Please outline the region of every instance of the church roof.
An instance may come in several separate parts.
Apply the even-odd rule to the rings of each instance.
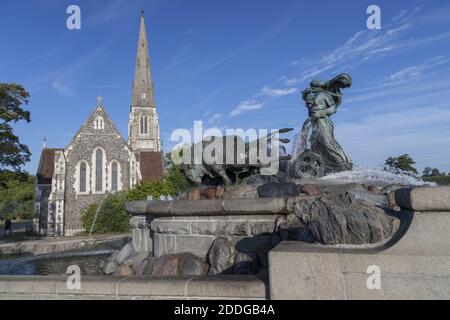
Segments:
[[[101,103],[99,100],[97,105],[89,115],[88,117],[73,137],[70,142],[67,146],[66,149],[67,149],[73,144],[75,140],[83,131],[86,127],[90,125],[95,115],[99,113],[104,117],[105,121],[107,121],[111,124],[112,128],[116,134],[120,136],[125,145],[129,148],[128,144],[118,129],[113,121],[109,116],[109,115],[106,110]]]
[[[64,150],[61,148],[44,148],[42,151],[38,167],[37,176],[36,174],[38,184],[51,184],[52,179],[54,171],[54,166],[55,152]]]
[[[164,175],[163,174],[163,161],[161,152],[141,151],[139,157],[140,165],[140,169],[143,181],[153,181],[162,180]]]

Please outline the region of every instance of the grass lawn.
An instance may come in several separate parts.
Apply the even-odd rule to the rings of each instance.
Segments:
[[[450,176],[446,175],[445,176],[427,177],[423,177],[423,180],[427,182],[434,182],[438,184],[443,186],[450,185]]]

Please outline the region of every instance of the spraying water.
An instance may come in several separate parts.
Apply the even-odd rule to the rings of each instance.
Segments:
[[[95,216],[94,217],[93,222],[90,229],[89,236],[89,240],[92,241],[92,235],[95,223],[97,219],[98,213],[99,215],[100,209],[101,209],[105,199],[106,199],[106,197],[102,199],[96,210]]]
[[[356,167],[351,171],[347,171],[331,174],[320,178],[319,181],[339,183],[350,183],[354,182],[361,183],[379,185],[385,185],[394,184],[408,186],[435,186],[435,183],[424,182],[422,179],[411,174],[399,171],[388,171],[383,168],[378,166],[372,167]]]
[[[300,135],[296,135],[294,138],[293,145],[292,158],[292,162],[296,160],[300,154],[304,152],[308,147],[308,138],[312,127],[312,123],[310,119],[308,119],[304,124],[301,131]]]
[[[345,171],[327,175],[317,180],[319,181],[333,183],[354,183],[352,182],[378,185],[382,186],[392,184],[408,186],[435,186],[435,183],[425,182],[421,178],[399,170],[387,170],[383,167],[379,166],[365,167],[360,167],[356,166],[350,171]],[[299,133],[294,137],[292,153],[292,159],[289,165],[293,165],[295,161],[301,154],[307,150],[309,146],[308,141],[311,133],[314,129],[310,118],[303,125],[300,135]]]

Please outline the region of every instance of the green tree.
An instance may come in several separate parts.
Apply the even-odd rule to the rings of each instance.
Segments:
[[[431,172],[432,169],[430,167],[426,167],[423,172],[423,176],[426,177],[430,176]]]
[[[440,176],[441,174],[439,170],[440,169],[434,168],[431,170],[431,176],[436,177],[436,176]]]
[[[0,172],[0,220],[11,219],[30,219],[33,217],[34,207],[34,196],[35,186],[34,184],[35,178],[27,173],[8,171],[5,170]]]
[[[17,171],[19,170],[22,165],[30,161],[31,152],[27,146],[21,143],[19,138],[15,134],[11,123],[16,123],[20,121],[30,122],[30,112],[21,108],[23,104],[27,105],[29,101],[29,93],[21,86],[17,84],[0,83],[0,170],[3,170],[9,167]]]
[[[15,135],[12,125],[20,121],[30,122],[30,112],[23,109],[21,105],[27,105],[29,101],[29,93],[22,86],[12,83],[0,83],[0,220],[21,218],[23,219],[32,217],[34,208],[34,177],[30,176],[26,173],[20,172],[20,167],[24,164],[30,161],[31,152],[27,146],[21,143],[19,137]]]
[[[418,173],[417,169],[412,166],[416,163],[415,162],[408,154],[406,154],[396,157],[391,157],[386,160],[385,165],[388,169],[402,170],[402,171],[411,173],[418,174]]]

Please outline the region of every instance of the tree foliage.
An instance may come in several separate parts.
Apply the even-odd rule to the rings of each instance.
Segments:
[[[35,189],[34,178],[35,177],[23,172],[0,171],[0,220],[11,219],[32,219],[34,211],[34,197]]]
[[[386,160],[385,165],[387,169],[394,170],[399,170],[415,174],[419,174],[418,173],[417,169],[413,166],[415,162],[411,157],[410,155],[406,154],[396,157],[390,157]]]
[[[125,210],[126,196],[122,191],[121,193],[112,194],[108,195],[102,203],[95,222],[93,233],[101,234],[104,233],[119,233],[129,231],[129,224],[130,214]],[[99,203],[89,205],[82,215],[81,218],[84,228],[88,231],[90,231]]]
[[[142,181],[127,193],[127,198],[129,201],[142,200],[146,200],[148,196],[152,196],[155,199],[159,198],[160,196],[175,195],[176,191],[171,184],[165,181],[161,181],[149,182]]]
[[[27,146],[21,143],[19,138],[15,134],[11,123],[16,123],[20,121],[30,122],[30,112],[22,109],[22,105],[27,105],[29,101],[29,93],[21,86],[17,84],[0,83],[0,170],[9,167],[17,171],[24,164],[30,161],[31,152]]]
[[[431,176],[440,176],[441,174],[439,170],[440,169],[434,168],[431,170]]]
[[[446,175],[445,172],[440,172],[440,170],[436,168],[426,167],[423,172],[423,177],[435,177],[444,176]]]
[[[186,190],[190,187],[190,184],[186,177],[183,173],[180,166],[178,165],[171,165],[169,169],[168,168],[168,173],[166,179],[167,183],[169,183],[173,188],[175,192],[175,194],[181,193]]]
[[[426,177],[430,176],[431,174],[432,168],[428,167],[425,167],[423,172],[423,176]]]

